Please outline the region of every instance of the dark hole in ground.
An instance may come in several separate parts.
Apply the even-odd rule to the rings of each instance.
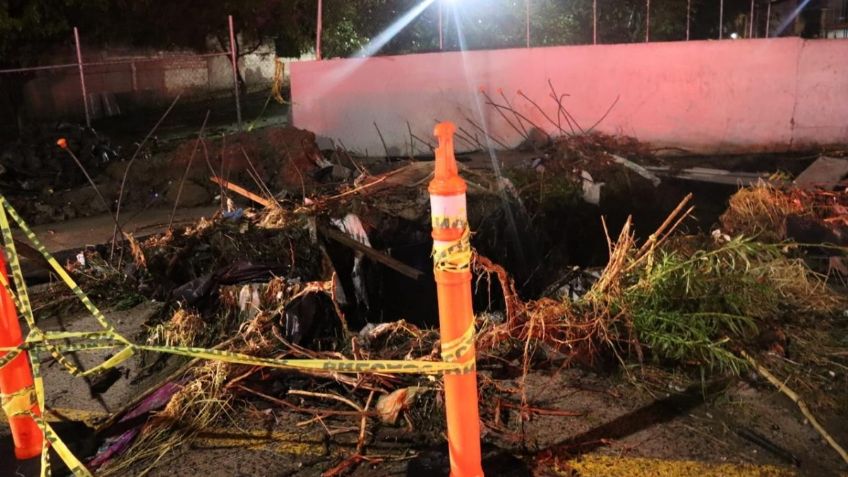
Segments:
[[[679,227],[686,232],[709,232],[725,209],[729,198],[738,187],[678,180],[664,180],[657,188],[642,180],[631,180],[610,185],[598,206],[579,200],[556,204],[542,215],[534,217],[513,201],[495,201],[495,206],[476,210],[473,197],[469,198],[472,245],[482,255],[503,266],[513,279],[522,299],[537,299],[550,284],[561,279],[575,267],[603,267],[608,259],[608,243],[601,220],[603,215],[611,239],[615,240],[628,215],[632,215],[637,239],[643,241],[659,227],[669,214],[688,193],[693,193],[694,214]],[[437,327],[438,323],[436,290],[432,270],[431,245],[429,224],[420,224],[398,219],[385,219],[369,235],[372,246],[423,272],[424,276],[416,281],[367,258],[361,259],[360,271],[354,271],[354,251],[328,240],[326,245],[347,301],[343,308],[351,326],[357,330],[366,324],[404,319],[420,327]],[[472,279],[475,313],[503,311],[503,295],[496,277],[482,277],[475,274]],[[363,277],[364,289],[356,292],[358,275]]]

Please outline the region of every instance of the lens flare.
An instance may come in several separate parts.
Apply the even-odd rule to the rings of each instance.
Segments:
[[[322,79],[320,83],[313,85],[317,96],[322,96],[329,93],[338,85],[353,74],[363,63],[363,61],[379,52],[388,42],[420,15],[437,0],[423,0],[395,21],[355,53],[330,75]]]
[[[451,8],[457,35],[457,40],[462,57],[463,71],[466,80],[467,94],[471,96],[475,109],[474,113],[484,133],[484,139],[494,175],[498,178],[498,193],[503,205],[507,222],[507,232],[512,243],[520,244],[518,229],[512,208],[512,203],[509,198],[507,180],[502,174],[499,160],[493,143],[489,126],[478,89],[471,81],[475,76],[468,60],[467,46],[465,37],[462,31],[458,8]],[[524,251],[519,245],[515,250],[518,260],[522,268],[526,268],[527,264]]]
[[[375,54],[393,38],[432,4],[436,0],[424,0],[394,22],[353,55],[351,57],[369,57]]]
[[[790,24],[795,21],[795,20],[802,10],[809,4],[810,0],[803,0],[781,23],[772,36],[777,37],[783,34]]]

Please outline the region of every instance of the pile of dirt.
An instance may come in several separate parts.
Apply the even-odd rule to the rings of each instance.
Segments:
[[[136,153],[135,148],[112,148],[108,140],[87,129],[68,131],[63,129],[23,139],[0,155],[5,195],[29,223],[34,225],[102,214],[115,211],[120,200],[122,211],[174,206],[179,193],[179,205],[185,207],[211,205],[220,193],[219,186],[209,181],[210,176],[221,176],[235,182],[254,185],[257,179],[278,192],[300,195],[314,190],[316,172],[327,165],[322,159],[311,132],[289,127],[270,127],[216,138],[190,139],[174,143],[151,141]],[[55,144],[59,137],[67,138],[68,148],[80,161],[97,186],[109,206],[108,211],[70,155]]]
[[[211,173],[240,184],[256,185],[253,177],[258,178],[269,188],[277,192],[286,191],[291,194],[299,195],[312,192],[315,182],[315,171],[326,165],[316,144],[314,133],[291,127],[270,127],[223,136],[214,140],[206,140],[195,156],[189,171],[189,179],[213,192],[208,179]],[[169,177],[178,177],[191,159],[195,146],[194,141],[185,141],[172,152],[166,161],[168,168],[167,173]]]

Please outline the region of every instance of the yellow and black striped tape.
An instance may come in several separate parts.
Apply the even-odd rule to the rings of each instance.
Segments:
[[[469,226],[466,217],[452,217],[437,215],[431,215],[431,224],[434,229],[463,229]]]
[[[440,243],[434,240],[433,251],[434,269],[439,271],[456,272],[461,272],[469,270],[473,253],[470,243],[470,232],[467,226],[463,232],[462,236],[456,241]]]
[[[28,356],[33,372],[33,386],[7,396],[2,396],[3,408],[9,416],[30,415],[44,432],[45,442],[41,458],[41,477],[49,477],[51,468],[48,456],[48,445],[53,448],[76,477],[90,477],[91,473],[71,452],[42,417],[44,413],[44,385],[37,354],[47,351],[72,374],[82,376],[98,373],[117,366],[131,357],[136,350],[156,352],[244,365],[341,373],[465,374],[475,370],[475,356],[465,356],[473,347],[475,335],[473,324],[457,339],[444,343],[442,347],[442,361],[406,360],[339,360],[262,358],[234,352],[191,347],[137,345],[120,335],[59,263],[55,260],[4,197],[0,194],[0,229],[17,293],[13,291],[8,281],[0,273],[0,281],[31,330],[22,345],[14,347],[0,347],[0,369],[23,352],[30,352]],[[6,212],[16,223],[26,237],[47,261],[59,277],[74,293],[104,330],[93,332],[44,332],[36,325]],[[455,223],[449,220],[443,223],[449,226],[459,224],[465,231],[459,241],[437,250],[434,246],[434,259],[438,268],[455,271],[469,268],[471,254],[467,222]],[[77,369],[62,353],[111,349],[122,348],[119,352],[96,367],[86,370]],[[37,404],[41,415],[31,413],[33,404]],[[65,341],[61,345],[54,341]]]

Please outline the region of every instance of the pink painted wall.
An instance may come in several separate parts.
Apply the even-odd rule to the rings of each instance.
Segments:
[[[409,123],[415,135],[430,141],[435,120],[450,120],[469,131],[475,131],[468,118],[479,124],[485,121],[496,138],[513,146],[522,139],[494,109],[484,104],[480,87],[502,104],[499,88],[516,109],[551,133],[557,129],[528,101],[518,95],[519,90],[539,104],[550,118],[557,118],[557,103],[552,99],[548,79],[560,94],[569,94],[563,105],[585,129],[595,123],[618,97],[618,103],[596,129],[604,132],[633,136],[658,146],[678,147],[701,152],[725,152],[795,148],[816,144],[848,143],[848,40],[773,39],[581,46],[442,53],[296,63],[292,67],[293,125],[315,132],[320,138],[339,139],[348,148],[381,156],[384,150],[373,123],[377,123],[392,153],[406,154],[410,149]],[[415,147],[419,153],[426,149],[418,142]]]

